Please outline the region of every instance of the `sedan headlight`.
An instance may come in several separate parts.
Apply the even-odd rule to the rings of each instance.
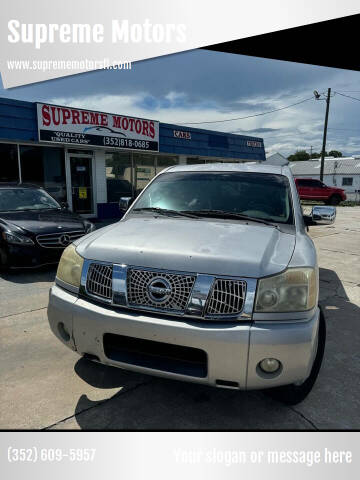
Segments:
[[[261,279],[259,280],[255,305],[255,312],[261,313],[274,312],[296,312],[309,310],[313,308],[317,299],[318,283],[317,274],[314,268],[291,268],[278,275]]]
[[[81,256],[77,254],[75,246],[71,244],[64,250],[59,263],[56,276],[61,280],[78,288],[80,285],[81,274],[84,260]]]
[[[25,236],[19,233],[15,233],[10,231],[5,231],[7,232],[2,232],[2,237],[6,242],[10,244],[25,245],[34,245],[34,243],[31,238]]]

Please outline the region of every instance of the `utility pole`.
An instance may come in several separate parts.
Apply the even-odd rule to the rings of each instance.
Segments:
[[[325,121],[324,125],[323,142],[321,154],[320,178],[320,181],[323,181],[324,167],[324,163],[326,144],[327,130],[328,120],[329,108],[330,102],[331,88],[328,88],[328,91],[326,101],[326,106]]]
[[[312,158],[312,152],[313,146],[311,146],[310,149],[310,161]]]

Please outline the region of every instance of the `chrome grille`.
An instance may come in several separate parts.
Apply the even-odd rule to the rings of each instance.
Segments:
[[[246,282],[238,280],[226,279],[216,279],[211,294],[207,307],[206,314],[211,315],[232,315],[240,313],[242,311],[245,297],[246,286]]]
[[[257,283],[255,279],[237,277],[217,277],[212,275],[152,269],[144,267],[131,266],[85,259],[81,279],[81,291],[91,297],[96,298],[100,301],[114,306],[138,310],[158,311],[172,315],[186,315],[190,317],[203,318],[204,320],[227,321],[234,319],[250,319],[252,315],[253,303]]]
[[[96,263],[91,263],[88,270],[86,287],[88,292],[89,293],[105,299],[112,299],[112,277],[113,269],[112,265],[108,265]]]
[[[187,305],[195,280],[195,276],[183,274],[176,274],[158,271],[151,271],[136,269],[129,269],[127,281],[127,293],[129,305],[148,308],[153,308],[161,310],[184,312]],[[156,283],[168,285],[167,293],[162,296],[161,293],[158,298],[150,295],[149,286],[152,282],[156,287]]]
[[[71,243],[77,239],[85,235],[85,231],[79,231],[65,232],[61,231],[61,232],[52,233],[48,234],[42,234],[37,236],[36,239],[40,246],[46,248],[64,248]]]

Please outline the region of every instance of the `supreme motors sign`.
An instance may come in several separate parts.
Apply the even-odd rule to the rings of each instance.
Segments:
[[[37,107],[38,133],[40,141],[62,144],[93,146],[103,146],[107,148],[116,148],[149,151],[159,151],[159,122],[151,120],[115,114],[111,114],[69,107],[38,103]]]

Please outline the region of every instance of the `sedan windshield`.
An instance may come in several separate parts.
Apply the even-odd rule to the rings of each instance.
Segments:
[[[57,209],[61,208],[59,204],[48,194],[44,190],[33,188],[6,188],[4,189],[0,189],[0,211],[17,211],[34,210]]]
[[[265,220],[270,222],[292,224],[293,220],[290,186],[287,178],[282,175],[244,172],[170,172],[161,175],[149,186],[133,207],[132,212],[150,209],[166,209],[174,211],[192,213],[201,216],[221,217],[222,212],[224,218],[236,218],[237,213],[239,219],[247,217]],[[228,214],[236,214],[232,216]]]

